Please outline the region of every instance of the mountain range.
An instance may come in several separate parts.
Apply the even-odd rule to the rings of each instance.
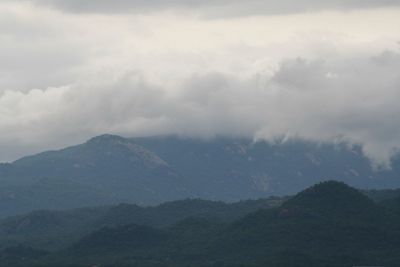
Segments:
[[[82,144],[55,151],[49,151],[19,159],[11,163],[0,164],[0,217],[20,214],[39,209],[66,209],[123,203],[132,203],[140,205],[156,205],[163,202],[189,198],[197,198],[232,202],[247,199],[253,199],[277,196],[291,195],[318,182],[328,180],[339,180],[362,189],[400,188],[400,157],[394,155],[390,169],[376,169],[362,152],[362,147],[343,143],[318,143],[301,140],[278,142],[255,141],[248,139],[218,137],[207,140],[169,136],[134,138],[125,138],[113,135],[102,135],[91,139]]]

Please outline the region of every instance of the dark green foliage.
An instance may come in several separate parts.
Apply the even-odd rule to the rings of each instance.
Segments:
[[[228,204],[221,202],[208,201],[196,199],[191,199],[165,203],[154,207],[141,207],[136,205],[122,204],[116,206],[112,206],[93,208],[86,208],[67,211],[36,211],[29,214],[10,218],[0,221],[0,248],[15,245],[21,243],[37,248],[52,250],[64,248],[90,232],[105,227],[112,227],[121,226],[129,224],[137,224],[158,227],[167,227],[187,218],[192,217],[205,218],[212,221],[219,222],[231,222],[247,214],[262,208],[271,208],[280,205],[284,199],[272,198],[267,199],[251,200]]]
[[[62,248],[74,242],[82,236],[96,229],[93,224],[107,213],[110,207],[100,207],[98,208],[89,208],[66,211],[36,211],[26,215],[13,217],[0,221],[0,248],[23,243],[32,247],[50,250],[54,250]]]
[[[155,229],[150,227],[133,224],[128,225],[115,228],[104,227],[82,238],[79,243],[78,243],[71,248],[79,253],[90,253],[90,251],[105,251],[106,254],[109,251],[119,251],[137,249],[147,249],[157,245],[161,245],[166,238],[166,234],[164,231]]]
[[[44,257],[49,254],[45,251],[41,250],[33,249],[29,247],[18,245],[20,246],[15,246],[6,248],[0,251],[0,265],[3,266],[11,266],[16,267],[21,266],[25,266],[25,264],[31,265],[31,262],[35,261],[36,259],[40,259]]]
[[[142,224],[157,227],[163,227],[168,226],[188,217],[195,217],[211,219],[225,222],[232,221],[244,215],[259,209],[265,209],[279,206],[286,198],[271,197],[266,199],[252,200],[242,201],[228,204],[223,202],[202,200],[198,199],[188,199],[179,201],[167,202],[154,207],[143,208],[135,205],[121,204],[111,209],[98,223],[113,226],[122,225],[128,223]]]
[[[223,237],[220,246],[225,247],[225,251],[233,253],[233,257],[244,251],[253,258],[266,257],[269,266],[281,266],[275,260],[279,262],[286,261],[282,266],[329,266],[378,265],[389,262],[387,257],[392,259],[396,257],[400,244],[399,217],[387,211],[354,189],[344,184],[336,182],[325,182],[312,187],[300,193],[275,210],[267,210],[254,213],[237,222]],[[288,262],[292,257],[285,258],[277,255],[289,253],[304,260]]]
[[[396,197],[396,198],[386,200],[381,203],[384,206],[389,210],[394,213],[400,216],[400,197]]]
[[[372,200],[355,189],[348,186],[345,183],[329,181],[315,185],[296,195],[288,201],[282,206],[284,216],[291,216],[292,214],[308,216],[319,216],[326,219],[335,220],[342,219],[343,217],[350,218],[354,217],[359,220],[364,220],[368,221],[375,220],[376,215],[382,213],[378,207],[374,204]]]
[[[265,266],[276,267],[313,267],[378,266],[396,267],[400,265],[400,217],[390,209],[374,202],[355,189],[339,182],[323,182],[299,193],[279,207],[268,209],[261,209],[231,222],[216,221],[211,217],[204,216],[200,218],[189,217],[170,226],[160,229],[132,224],[103,228],[85,236],[68,249],[30,260],[30,267],[40,263],[40,266],[97,266],[197,267],[238,266],[257,267]]]

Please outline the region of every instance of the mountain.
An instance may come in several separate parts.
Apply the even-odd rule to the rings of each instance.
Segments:
[[[370,190],[362,190],[362,192],[368,196],[370,198],[377,202],[382,202],[397,198],[400,198],[400,189],[385,189],[379,190],[374,189]]]
[[[256,141],[245,139],[219,137],[207,140],[170,136],[136,138],[130,139],[155,153],[168,162],[169,166],[184,176],[188,187],[193,189],[200,198],[230,201],[239,199],[263,197],[273,195],[291,195],[321,181],[332,180],[342,181],[358,188],[373,189],[395,188],[400,187],[400,156],[394,156],[391,165],[392,169],[375,169],[368,158],[364,155],[360,146],[343,143],[320,143],[302,140],[291,140],[284,142],[276,142]]]
[[[342,143],[318,143],[301,140],[278,142],[255,141],[248,139],[218,137],[207,140],[169,136],[137,138],[125,138],[113,135],[103,135],[91,139],[85,143],[60,150],[46,152],[20,159],[14,162],[0,165],[0,217],[20,214],[39,209],[66,209],[123,203],[135,203],[141,205],[152,205],[185,198],[198,198],[231,202],[240,200],[261,198],[277,195],[291,195],[321,181],[330,180],[338,180],[362,189],[376,189],[400,187],[400,156],[394,156],[391,169],[374,169],[362,152],[361,147]],[[391,193],[378,194],[368,191],[380,199]]]
[[[92,139],[83,144],[56,151],[46,152],[20,159],[10,164],[3,164],[0,168],[0,197],[3,201],[0,216],[4,216],[21,213],[36,209],[73,208],[125,202],[141,204],[156,204],[164,201],[180,199],[193,196],[185,187],[183,177],[170,168],[167,163],[155,154],[141,146],[119,136],[103,135]]]
[[[36,182],[25,184],[27,185],[12,185],[2,184],[0,187],[0,218],[17,214],[22,214],[39,209],[50,209],[54,210],[61,209],[68,209],[86,206],[96,206],[117,203],[125,200],[109,193],[99,191],[92,187],[83,185],[77,182],[72,181],[68,179],[55,179],[48,178],[44,179],[41,179]]]
[[[296,195],[282,205],[283,213],[289,216],[292,213],[309,215],[316,214],[323,215],[331,220],[346,219],[356,216],[359,220],[370,221],[379,219],[380,208],[369,198],[358,190],[354,189],[343,183],[332,181],[320,183],[311,187]]]
[[[317,184],[297,194],[278,207],[270,209],[261,209],[231,221],[221,222],[205,217],[201,218],[191,217],[184,219],[168,227],[158,228],[131,223],[124,225],[97,229],[86,235],[68,248],[28,261],[25,266],[151,266],[253,266],[290,267],[323,266],[329,267],[360,266],[398,266],[400,261],[400,216],[373,201],[357,190],[339,182],[330,181]]]
[[[262,255],[257,264],[262,262],[280,266],[351,266],[356,265],[363,266],[367,265],[378,266],[385,265],[390,266],[397,265],[399,261],[399,217],[382,206],[375,203],[360,192],[342,183],[330,181],[318,184],[301,192],[289,200],[276,210],[260,211],[247,216],[233,225],[218,242],[219,246],[237,260],[247,260],[249,256],[256,258]],[[245,258],[240,253],[246,252]]]

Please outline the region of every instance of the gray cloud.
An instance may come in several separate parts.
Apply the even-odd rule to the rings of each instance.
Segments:
[[[181,13],[144,16],[107,16],[75,15],[68,12],[144,12],[192,7],[209,16],[256,14],[258,10],[265,14],[314,10],[362,8],[395,5],[397,2],[371,1],[310,1],[282,2],[278,5],[269,1],[195,1],[191,2],[149,1],[78,1],[42,2],[36,5],[4,0],[0,5],[0,161],[9,160],[31,153],[78,143],[97,134],[112,133],[128,136],[140,136],[171,133],[205,138],[217,135],[243,136],[268,139],[291,136],[326,141],[339,139],[362,144],[366,153],[377,162],[388,162],[392,152],[400,146],[400,124],[396,117],[400,112],[398,102],[400,91],[400,56],[398,50],[398,9],[350,13],[311,14],[302,16],[277,16],[220,20],[199,20]],[[48,5],[68,11],[64,13],[43,7]]]
[[[111,1],[107,0],[88,0],[84,1],[76,0],[32,0],[35,4],[44,5],[62,10],[67,12],[88,13],[133,13],[150,12],[175,9],[194,10],[205,13],[214,17],[269,14],[277,14],[296,13],[323,10],[344,10],[400,6],[400,1],[396,0],[328,0],[324,1],[314,0],[283,0],[279,1],[267,0],[248,0],[244,1],[240,0],[115,0]]]
[[[210,72],[189,76],[178,90],[173,92],[167,90],[161,85],[149,82],[143,74],[135,72],[112,78],[98,77],[64,87],[44,90],[32,90],[26,93],[7,91],[0,96],[0,125],[2,132],[0,139],[0,148],[6,148],[9,143],[24,144],[33,151],[37,147],[58,147],[80,141],[97,134],[112,133],[134,136],[174,133],[187,136],[210,137],[217,135],[242,136],[272,140],[278,136],[291,136],[315,140],[330,141],[339,139],[362,144],[366,153],[377,162],[389,162],[390,154],[400,145],[400,120],[396,119],[400,111],[398,101],[400,94],[400,54],[394,51],[385,51],[376,55],[347,57],[339,57],[334,60],[315,59],[311,60],[298,58],[284,61],[272,76],[261,77],[256,74],[246,79],[216,72]],[[7,156],[2,154],[3,160]]]
[[[34,88],[45,88],[51,86],[58,86],[72,82],[76,74],[75,68],[83,64],[86,61],[88,50],[86,45],[75,38],[68,38],[68,33],[75,30],[73,28],[67,29],[64,22],[59,20],[55,20],[52,14],[37,12],[32,12],[20,13],[16,10],[9,11],[6,5],[0,7],[0,92],[6,89],[28,90]]]

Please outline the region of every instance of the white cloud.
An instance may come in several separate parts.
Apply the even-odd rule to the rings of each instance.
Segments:
[[[86,13],[135,13],[158,12],[161,10],[179,10],[187,11],[189,10],[217,18],[229,16],[241,16],[267,14],[278,14],[297,13],[324,10],[347,10],[386,7],[396,7],[400,6],[399,0],[327,0],[323,1],[315,0],[283,0],[279,1],[267,0],[248,0],[244,1],[240,0],[115,0],[111,1],[107,0],[88,0],[84,1],[76,0],[31,0],[35,4],[47,6],[69,12]]]
[[[218,134],[272,139],[278,136],[292,135],[315,140],[343,139],[362,144],[369,157],[387,163],[392,151],[400,146],[400,122],[395,118],[400,111],[396,101],[399,97],[400,69],[399,40],[400,10],[393,8],[346,12],[319,12],[277,16],[245,17],[215,20],[202,20],[187,14],[156,12],[144,15],[121,14],[115,15],[66,13],[23,2],[0,2],[0,160],[11,160],[26,154],[76,143],[97,134],[112,133],[134,136],[174,133],[185,135],[207,137]],[[375,1],[355,2],[361,5],[375,5]]]
[[[0,98],[0,127],[5,130],[0,139],[0,143],[6,143],[12,139],[17,143],[26,143],[61,144],[71,142],[68,136],[84,139],[93,135],[109,132],[135,136],[174,133],[191,136],[208,137],[216,135],[251,136],[259,138],[273,139],[290,133],[298,137],[316,140],[333,140],[338,138],[364,144],[365,151],[371,158],[386,162],[392,150],[400,145],[400,122],[395,118],[400,112],[398,101],[400,94],[400,54],[390,51],[386,51],[378,55],[359,56],[352,58],[347,57],[324,61],[320,60],[295,59],[284,62],[272,77],[261,77],[256,75],[244,79],[221,73],[209,73],[199,74],[188,78],[177,91],[171,91],[159,84],[153,84],[140,74],[131,73],[118,77],[94,77],[90,80],[61,88],[50,88],[46,90],[32,90],[26,93],[7,91]]]

